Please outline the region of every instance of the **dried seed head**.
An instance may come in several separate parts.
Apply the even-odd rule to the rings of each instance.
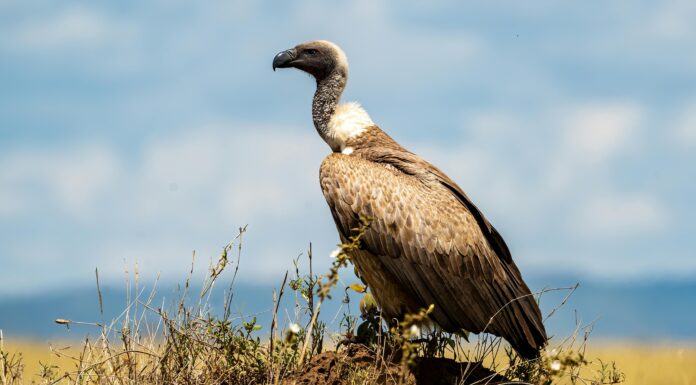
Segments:
[[[299,334],[299,333],[301,329],[299,325],[295,323],[290,323],[288,327],[289,332],[293,333],[294,334]]]
[[[561,367],[561,362],[557,360],[550,362],[550,369],[555,372],[560,371]]]

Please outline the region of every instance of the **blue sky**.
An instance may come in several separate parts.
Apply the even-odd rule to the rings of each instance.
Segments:
[[[352,67],[345,100],[358,100],[381,127],[408,148],[441,167],[463,187],[504,235],[523,274],[567,274],[601,280],[689,279],[696,276],[694,248],[696,173],[696,3],[684,0],[658,2],[594,1],[571,4],[553,1],[464,3],[440,1],[276,2],[67,1],[43,2],[0,0],[0,296],[89,284],[96,266],[106,281],[121,281],[137,262],[142,277],[177,281],[187,273],[193,249],[202,268],[242,226],[248,224],[239,279],[243,282],[279,282],[292,260],[313,242],[318,267],[327,266],[338,236],[318,185],[318,166],[329,150],[314,131],[309,113],[314,81],[297,71],[270,71],[275,53],[308,39],[330,39],[344,47]]]

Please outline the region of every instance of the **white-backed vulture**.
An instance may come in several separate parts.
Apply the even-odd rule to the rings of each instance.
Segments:
[[[474,333],[487,332],[505,338],[522,357],[535,358],[547,339],[539,308],[512,259],[509,249],[500,235],[458,185],[437,168],[418,156],[402,147],[376,125],[357,103],[338,104],[348,78],[348,64],[344,52],[336,45],[327,41],[311,41],[278,53],[273,60],[273,69],[294,67],[310,74],[316,79],[317,86],[312,105],[312,116],[316,130],[333,151],[322,163],[320,169],[320,184],[335,221],[341,239],[345,241],[351,234],[351,229],[359,226],[361,214],[372,219],[362,241],[361,250],[353,253],[351,259],[359,275],[368,285],[387,319],[398,318],[434,304],[432,320],[446,331],[466,330]]]

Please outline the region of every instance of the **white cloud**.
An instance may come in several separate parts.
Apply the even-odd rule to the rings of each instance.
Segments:
[[[0,210],[7,215],[18,215],[35,207],[40,207],[48,199],[54,202],[59,209],[70,215],[81,217],[89,214],[94,208],[97,199],[108,187],[113,185],[120,171],[119,160],[112,150],[96,145],[89,144],[83,147],[66,149],[61,151],[39,150],[27,150],[10,153],[0,158],[0,193],[11,203],[11,207]]]
[[[112,19],[103,14],[87,8],[73,7],[62,10],[58,13],[39,20],[35,19],[15,24],[6,28],[11,29],[11,33],[0,40],[5,45],[20,50],[38,51],[55,50],[70,48],[77,48],[81,49],[115,43],[129,39],[136,35],[135,26]]]
[[[97,148],[88,148],[83,151],[69,156],[63,159],[52,160],[56,162],[50,165],[47,170],[37,170],[39,174],[48,171],[51,176],[51,180],[57,195],[66,209],[84,215],[91,210],[95,200],[106,188],[111,187],[119,176],[121,166],[116,155],[109,150]]]
[[[691,148],[696,147],[696,102],[693,103],[686,107],[678,117],[675,125],[672,131],[672,136],[678,146],[682,147]]]
[[[569,114],[566,126],[565,147],[582,161],[599,162],[605,161],[627,146],[632,137],[636,135],[636,128],[640,122],[641,112],[640,108],[631,104],[608,104],[591,106],[577,108]]]
[[[642,133],[639,129],[643,119],[644,111],[640,105],[627,101],[587,105],[583,104],[566,106],[558,109],[563,113],[553,115],[553,121],[546,123],[560,127],[564,130],[557,134],[550,130],[551,134],[561,136],[541,139],[546,141],[546,150],[544,188],[548,194],[546,198],[566,199],[575,191],[583,191],[590,183],[601,183],[606,186],[610,182],[603,178],[612,170],[611,161],[629,150],[635,150],[641,146]]]
[[[644,112],[639,105],[627,101],[590,105],[585,104],[554,107],[537,115],[516,115],[506,111],[491,111],[466,117],[463,145],[425,149],[424,155],[446,171],[458,182],[506,237],[518,262],[540,271],[562,270],[567,267],[569,272],[581,271],[593,275],[599,274],[597,264],[607,257],[606,249],[598,253],[587,240],[599,241],[614,245],[630,240],[637,243],[662,236],[672,223],[669,206],[642,186],[625,187],[614,175],[620,171],[617,161],[629,151],[640,152],[644,144],[643,131],[639,130]],[[640,274],[651,263],[636,255],[622,267],[626,274]],[[549,233],[566,243],[548,245]],[[618,262],[600,269],[614,271],[619,269]],[[549,111],[570,111],[565,114],[556,114]],[[620,253],[613,251],[616,261]],[[593,256],[579,258],[579,254]]]
[[[209,256],[216,256],[239,226],[249,224],[250,253],[256,260],[246,262],[245,279],[271,279],[291,267],[290,258],[305,250],[307,243],[319,234],[325,235],[320,242],[328,250],[337,239],[318,184],[318,166],[329,149],[312,130],[301,131],[285,126],[267,127],[249,124],[224,124],[200,128],[158,139],[144,146],[134,163],[115,149],[89,143],[60,150],[29,150],[0,155],[0,220],[43,216],[60,217],[62,226],[76,229],[56,244],[52,232],[63,233],[57,229],[44,233],[32,234],[32,244],[52,245],[41,249],[42,266],[38,275],[73,265],[81,268],[61,273],[61,277],[89,274],[89,269],[99,266],[105,276],[115,280],[122,276],[123,264],[140,263],[142,271],[152,273],[160,271],[170,280],[177,280],[189,267],[192,249],[198,251],[199,269],[204,269]],[[5,248],[3,257],[20,267],[32,262],[36,247]],[[84,232],[96,234],[95,238],[84,239]],[[9,272],[0,270],[0,280]],[[289,226],[296,226],[291,232],[284,231]]]
[[[661,2],[658,10],[654,14],[652,24],[649,29],[659,37],[673,40],[692,37],[696,29],[695,25],[693,21],[696,17],[696,3],[689,0],[670,0]]]
[[[302,134],[288,127],[265,127],[248,124],[241,124],[201,128],[186,134],[152,143],[143,150],[143,167],[136,171],[136,183],[139,187],[138,204],[141,217],[147,220],[155,220],[164,214],[183,210],[177,202],[188,201],[192,210],[209,210],[223,214],[235,224],[245,223],[260,216],[284,217],[297,211],[316,188],[316,172],[323,155],[329,151],[312,131]]]
[[[452,81],[454,63],[455,67],[462,67],[477,59],[485,48],[478,35],[459,29],[451,30],[446,33],[429,28],[414,29],[410,24],[401,22],[395,16],[401,4],[377,1],[360,1],[343,3],[339,5],[314,0],[300,3],[296,10],[296,29],[302,31],[305,39],[317,38],[316,31],[321,30],[325,38],[334,40],[346,50],[351,67],[352,79],[351,83],[359,81],[365,91],[369,87],[379,87],[380,92],[405,88],[413,90],[432,87],[435,82]],[[415,59],[404,61],[405,56]],[[426,76],[413,76],[418,74]]]
[[[488,215],[511,224],[513,228],[529,237],[533,237],[540,232],[546,232],[551,218],[568,216],[587,200],[602,202],[605,197],[601,191],[621,191],[610,175],[615,171],[614,160],[628,149],[637,149],[641,144],[641,133],[638,129],[643,114],[642,108],[631,102],[608,102],[604,104],[555,106],[537,115],[526,116],[512,114],[506,111],[489,111],[469,116],[463,121],[464,131],[463,145],[446,148],[426,148],[424,155],[449,173]],[[617,199],[641,193],[637,190],[617,193]],[[606,229],[610,233],[614,230],[621,233],[627,230],[617,225]],[[639,220],[634,226],[643,226]],[[548,111],[565,111],[560,114]],[[565,128],[558,131],[555,127]]]
[[[668,224],[669,217],[667,209],[653,197],[627,194],[623,195],[608,194],[593,197],[578,207],[570,229],[585,237],[612,239],[619,237],[642,235],[654,235],[664,229]]]
[[[7,186],[3,186],[5,187],[0,187],[0,218],[7,217],[12,217],[22,212],[25,208],[24,203],[21,199],[21,193],[14,191]]]

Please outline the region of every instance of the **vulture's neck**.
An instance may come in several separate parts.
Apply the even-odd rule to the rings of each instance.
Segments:
[[[323,79],[317,81],[317,86],[312,105],[312,116],[315,127],[322,138],[335,152],[346,152],[346,140],[359,136],[370,126],[375,125],[365,111],[356,103],[338,104],[347,82],[346,74],[335,71]]]

